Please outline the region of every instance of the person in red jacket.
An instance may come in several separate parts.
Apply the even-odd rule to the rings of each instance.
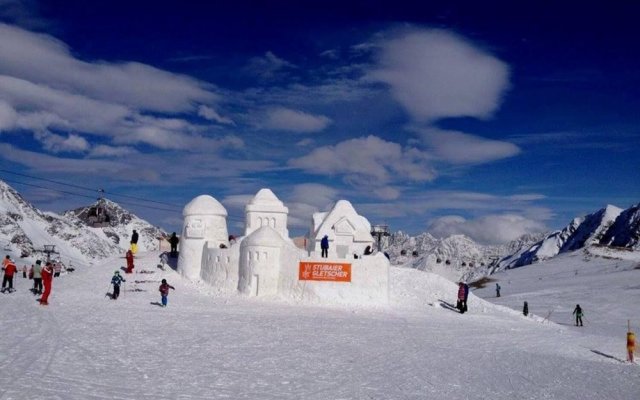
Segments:
[[[2,290],[3,294],[7,289],[6,288],[8,282],[8,291],[11,292],[13,291],[13,279],[14,275],[17,271],[17,268],[12,261],[7,262],[3,268],[4,272],[4,276],[2,286]]]
[[[48,305],[48,298],[51,292],[52,287],[53,269],[51,262],[47,262],[45,266],[41,272],[42,277],[42,281],[44,285],[44,292],[40,300],[40,305]]]
[[[128,274],[133,272],[134,264],[134,259],[133,252],[130,250],[129,249],[126,253],[127,268],[125,272],[126,273]]]
[[[162,279],[161,286],[160,284],[159,290],[161,294],[162,307],[166,307],[167,305],[168,299],[169,289],[175,290],[175,288],[167,283],[166,279]]]

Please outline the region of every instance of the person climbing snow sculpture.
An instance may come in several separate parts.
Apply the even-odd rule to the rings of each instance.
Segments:
[[[322,258],[326,258],[328,257],[329,241],[328,237],[329,236],[325,235],[324,236],[321,240],[321,256]]]
[[[2,285],[2,291],[3,293],[7,291],[12,292],[14,291],[13,286],[13,280],[14,274],[18,271],[16,266],[10,259],[9,262],[5,263],[2,269],[4,270],[4,275]],[[8,289],[6,287],[8,283]]]
[[[583,326],[583,323],[582,318],[584,314],[579,304],[577,304],[573,312],[574,316],[575,314],[576,322],[576,326]]]
[[[134,229],[131,237],[130,244],[130,248],[133,254],[137,253],[138,245],[137,245],[139,237],[139,236],[136,230]]]
[[[496,297],[501,297],[500,291],[501,289],[500,285],[497,282],[496,285]]]
[[[130,250],[128,250],[125,257],[127,262],[127,268],[125,272],[128,274],[132,273],[134,268],[134,259],[133,252]]]
[[[48,305],[48,299],[51,293],[52,288],[53,270],[52,264],[48,261],[43,269],[41,270],[42,282],[44,286],[44,291],[40,300],[40,305]]]
[[[179,238],[176,236],[176,232],[173,232],[169,240],[170,246],[170,256],[173,258],[177,257],[177,247],[179,242]]]
[[[111,280],[111,284],[113,285],[113,293],[111,297],[114,301],[115,300],[119,297],[120,291],[120,286],[122,282],[126,282],[126,280],[120,276],[119,272],[120,271],[116,270]]]
[[[166,279],[162,279],[161,286],[160,284],[159,290],[161,294],[161,298],[162,306],[166,308],[168,300],[169,289],[175,290],[175,288],[167,283]]]

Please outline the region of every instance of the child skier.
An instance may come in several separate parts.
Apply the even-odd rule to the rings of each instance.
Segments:
[[[115,270],[113,278],[112,276],[111,284],[112,283],[114,287],[112,298],[114,300],[115,300],[119,297],[120,291],[120,286],[122,282],[126,282],[126,280],[120,276],[119,271]]]
[[[167,283],[166,279],[162,279],[162,282],[159,288],[161,295],[162,306],[166,308],[167,304],[169,289],[171,289],[175,290],[175,288]]]
[[[579,304],[577,304],[573,312],[574,315],[575,313],[576,321],[576,326],[583,326],[582,318],[584,314]]]

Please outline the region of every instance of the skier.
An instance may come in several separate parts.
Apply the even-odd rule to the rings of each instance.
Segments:
[[[10,292],[14,291],[13,286],[13,280],[14,274],[18,271],[15,265],[10,259],[2,269],[4,270],[4,276],[2,284],[2,290],[3,294],[7,289],[4,289],[8,282],[8,291]]]
[[[166,279],[162,279],[162,282],[159,288],[161,295],[162,306],[165,307],[167,306],[168,296],[169,292],[169,288],[175,290],[175,288],[167,283]]]
[[[113,277],[112,278],[111,283],[113,284],[114,288],[113,292],[112,299],[115,300],[119,297],[120,291],[120,286],[122,282],[126,282],[126,280],[120,276],[119,272],[120,271],[116,270]]]
[[[579,304],[577,304],[573,312],[574,315],[575,313],[576,319],[576,326],[583,326],[582,318],[584,314]]]
[[[51,263],[47,262],[44,268],[42,268],[41,274],[42,278],[42,282],[44,285],[44,292],[40,300],[40,305],[48,305],[48,298],[50,295],[52,287],[53,269]]]
[[[37,260],[35,264],[32,268],[30,274],[32,277],[34,281],[33,293],[36,294],[42,294],[43,289],[42,278],[42,271],[41,260]]]
[[[134,229],[131,237],[130,246],[132,253],[137,253],[137,245],[139,237],[139,236],[136,230]]]
[[[496,297],[500,297],[500,292],[501,288],[499,284],[497,282],[496,285]]]
[[[528,304],[526,300],[524,303],[523,312],[524,316],[528,316],[529,311],[528,310]]]
[[[128,274],[133,272],[134,264],[134,259],[133,252],[130,250],[128,250],[125,257],[127,262],[127,268],[125,272],[126,273]]]
[[[466,305],[468,293],[468,286],[464,283],[459,281],[459,285],[457,299],[457,303],[456,307],[460,312],[462,315],[466,310],[467,312],[467,305]]]
[[[628,361],[633,363],[634,361],[635,341],[635,333],[633,332],[629,329],[627,335],[627,345],[628,357]]]
[[[169,240],[170,246],[171,246],[170,255],[173,258],[177,257],[177,247],[179,242],[179,238],[176,236],[176,232],[173,232]],[[231,242],[232,237],[234,239],[232,235],[228,237]]]
[[[321,241],[321,256],[322,258],[326,258],[328,257],[329,241],[327,234],[326,236],[325,234]]]

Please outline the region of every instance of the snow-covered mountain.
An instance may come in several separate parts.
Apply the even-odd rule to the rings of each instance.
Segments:
[[[482,246],[463,235],[455,235],[442,239],[437,239],[427,233],[412,237],[402,232],[391,234],[387,251],[390,255],[393,263],[421,270],[435,272],[452,280],[463,280],[472,281],[499,271],[518,267],[549,259],[561,254],[592,246],[612,246],[640,250],[640,203],[626,210],[609,205],[591,214],[573,219],[565,228],[551,233],[524,235],[516,240],[500,246]]]
[[[157,236],[164,234],[161,230],[121,208],[119,205],[108,200],[103,200],[107,205],[107,209],[114,217],[111,225],[103,228],[94,228],[89,226],[72,211],[61,215],[51,212],[43,212],[29,203],[12,187],[0,180],[0,242],[3,246],[3,251],[21,263],[19,259],[24,258],[26,264],[44,256],[44,245],[54,245],[63,262],[70,262],[74,264],[86,264],[98,260],[122,254],[129,244],[129,239],[133,229],[137,229],[140,233],[139,249],[143,251],[157,248]]]

